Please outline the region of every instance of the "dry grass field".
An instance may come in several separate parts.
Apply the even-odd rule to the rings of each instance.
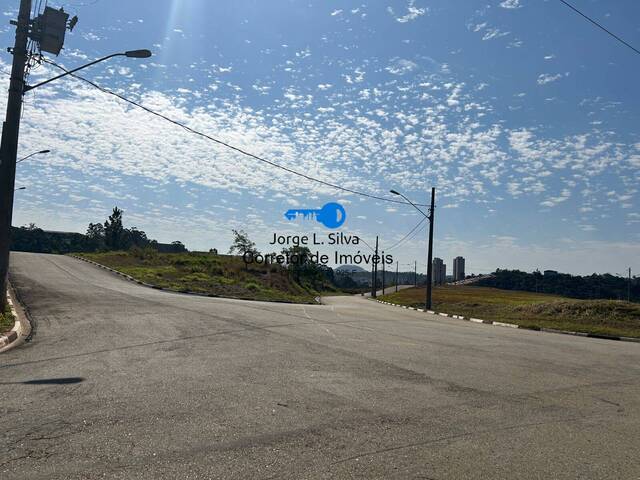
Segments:
[[[513,323],[530,328],[550,328],[606,335],[640,337],[640,304],[621,301],[599,300],[577,300],[553,295],[470,286],[444,286],[433,289],[433,308],[437,311],[494,321]],[[425,288],[411,288],[379,298],[394,303],[422,308],[425,300]]]

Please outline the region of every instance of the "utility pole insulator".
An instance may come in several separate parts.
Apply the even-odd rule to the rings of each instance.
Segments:
[[[68,28],[70,32],[72,32],[78,22],[78,18],[79,17],[75,16],[69,21]]]

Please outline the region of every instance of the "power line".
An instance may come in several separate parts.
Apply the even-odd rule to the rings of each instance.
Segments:
[[[337,185],[302,173],[269,160],[235,146],[192,128],[178,121],[157,112],[130,99],[97,84],[75,73],[71,73],[60,65],[49,59],[42,58],[43,61],[56,67],[76,78],[85,82],[104,93],[114,96],[151,114],[182,128],[191,133],[202,137],[241,154],[311,181],[339,190],[377,200],[400,204],[405,204],[409,205],[409,203],[391,198],[379,196]],[[416,204],[422,206],[428,206],[421,204]]]
[[[635,52],[635,53],[640,54],[640,50],[636,49],[636,48],[602,25],[579,10],[568,2],[564,0],[558,0],[562,3],[587,20],[611,36],[621,43],[629,48]]]
[[[401,239],[401,240],[397,242],[389,248],[388,248],[384,251],[388,252],[396,248],[402,244],[405,240],[409,240],[414,237],[409,238],[410,236],[411,235],[417,233],[417,231],[421,226],[427,219],[426,217],[423,217],[419,223]]]

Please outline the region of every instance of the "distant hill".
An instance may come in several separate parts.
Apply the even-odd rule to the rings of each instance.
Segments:
[[[359,266],[353,265],[343,265],[338,267],[334,270],[338,271],[351,272],[359,273],[366,272],[366,270]]]

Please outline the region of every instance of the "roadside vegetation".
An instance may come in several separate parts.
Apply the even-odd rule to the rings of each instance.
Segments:
[[[625,300],[629,299],[633,302],[640,302],[640,277],[631,278],[618,275],[604,274],[600,275],[594,274],[586,276],[571,275],[548,270],[543,272],[537,271],[530,273],[517,270],[508,270],[498,269],[489,276],[479,280],[475,285],[485,287],[492,287],[507,290],[515,290],[558,295],[579,299],[592,299]]]
[[[15,321],[14,317],[8,305],[4,313],[0,313],[0,333],[6,332],[12,329],[14,325]]]
[[[286,269],[278,265],[246,265],[239,256],[192,252],[182,253],[160,253],[152,249],[135,249],[124,251],[79,254],[84,257],[127,274],[143,282],[168,289],[185,292],[194,292],[216,296],[244,299],[301,303],[315,303],[314,297],[320,295],[318,291],[300,284],[294,279]]]
[[[640,304],[611,300],[577,300],[555,295],[472,286],[442,286],[433,289],[433,309],[436,311],[493,321],[499,321],[516,324],[530,328],[549,328],[605,335],[636,337],[640,337]],[[378,297],[385,301],[424,309],[425,295],[425,288],[413,288]]]

